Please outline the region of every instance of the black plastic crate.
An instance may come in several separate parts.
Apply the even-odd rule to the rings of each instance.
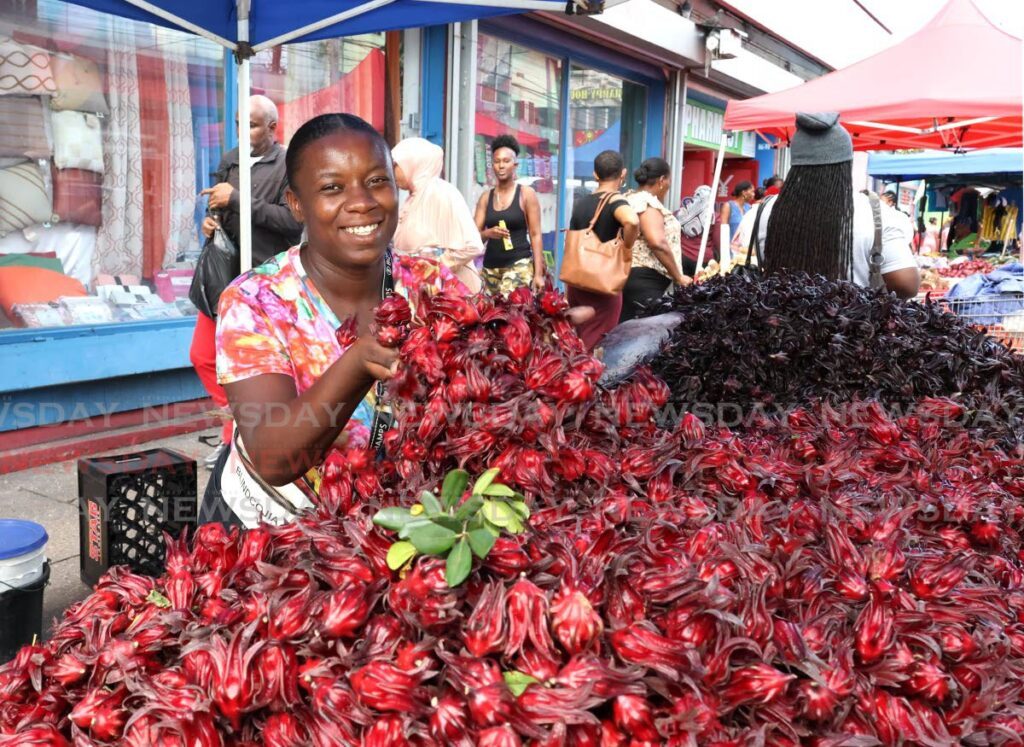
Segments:
[[[157,576],[164,570],[165,554],[164,532],[176,538],[184,529],[197,523],[197,482],[196,461],[169,449],[154,449],[110,457],[80,459],[78,465],[80,520],[80,558],[81,578],[93,586],[108,568],[115,565],[126,565],[137,573]]]

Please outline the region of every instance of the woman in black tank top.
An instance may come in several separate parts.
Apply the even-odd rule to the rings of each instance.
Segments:
[[[639,219],[625,198],[619,195],[626,174],[622,155],[614,151],[603,151],[594,160],[594,176],[598,183],[597,190],[575,200],[569,230],[582,230],[588,227],[603,198],[610,193],[613,195],[603,207],[594,224],[594,233],[601,242],[611,241],[621,230],[623,244],[631,248],[639,233]],[[621,293],[612,295],[592,292],[568,285],[566,296],[570,306],[588,306],[594,309],[594,316],[588,321],[577,326],[577,330],[587,349],[592,350],[606,333],[617,325],[622,308],[623,298]]]
[[[539,202],[533,189],[516,184],[516,171],[519,146],[515,139],[507,135],[496,137],[492,144],[492,167],[497,183],[495,187],[481,195],[476,208],[475,221],[486,243],[482,276],[486,292],[507,294],[519,286],[530,285],[537,289],[543,288],[546,281],[546,265],[543,254],[541,235]]]

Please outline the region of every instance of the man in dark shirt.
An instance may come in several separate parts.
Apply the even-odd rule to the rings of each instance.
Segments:
[[[299,242],[302,227],[293,217],[286,203],[284,195],[287,184],[284,147],[274,141],[278,117],[277,108],[270,99],[257,95],[251,97],[250,126],[252,169],[252,259],[254,267]],[[209,210],[220,212],[221,224],[230,239],[239,246],[239,153],[236,147],[224,156],[215,174],[216,184],[201,193],[209,196]],[[212,236],[217,220],[209,215],[203,222],[202,230],[205,236]]]
[[[250,126],[252,170],[252,262],[255,266],[298,243],[303,228],[292,216],[284,197],[287,184],[284,148],[274,140],[279,113],[271,99],[258,95],[251,97]],[[202,233],[208,237],[213,235],[219,219],[229,239],[239,246],[240,221],[239,202],[239,153],[237,148],[225,154],[215,174],[216,184],[201,193],[209,196],[209,215],[203,220]],[[232,424],[227,411],[227,397],[216,376],[215,321],[200,312],[197,317],[190,354],[191,361],[204,387],[224,415],[221,443],[205,460],[207,468],[212,468],[231,437]]]

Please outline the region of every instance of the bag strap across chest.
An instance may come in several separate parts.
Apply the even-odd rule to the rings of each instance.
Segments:
[[[607,192],[601,199],[598,204],[586,230],[592,232],[603,210],[613,197],[619,193],[613,192]]]

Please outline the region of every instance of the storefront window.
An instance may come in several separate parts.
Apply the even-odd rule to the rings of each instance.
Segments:
[[[646,109],[646,87],[603,72],[573,66],[570,73],[569,116],[572,138],[571,148],[567,162],[567,183],[574,198],[592,191],[596,186],[593,176],[593,164],[595,156],[606,150],[618,151],[623,155],[631,184],[633,171],[642,160],[643,149],[644,117]]]
[[[279,106],[279,139],[286,144],[300,125],[317,115],[329,112],[345,112],[360,116],[383,133],[385,129],[386,76],[385,33],[284,45],[260,52],[253,58],[251,68],[253,92],[265,94]]]
[[[7,3],[0,12],[0,328],[51,327],[174,318],[196,313],[187,299],[193,264],[200,247],[195,217],[197,192],[206,186],[221,157],[223,130],[223,49],[203,39],[152,25],[125,20],[54,0]]]
[[[478,79],[476,107],[474,181],[470,204],[475,204],[481,194],[495,183],[490,166],[491,156],[490,144],[497,135],[508,134],[515,136],[522,148],[519,159],[519,182],[535,188],[540,202],[544,250],[554,251],[557,228],[559,133],[561,112],[560,93],[562,70],[561,60],[490,35],[480,34],[478,50]]]

